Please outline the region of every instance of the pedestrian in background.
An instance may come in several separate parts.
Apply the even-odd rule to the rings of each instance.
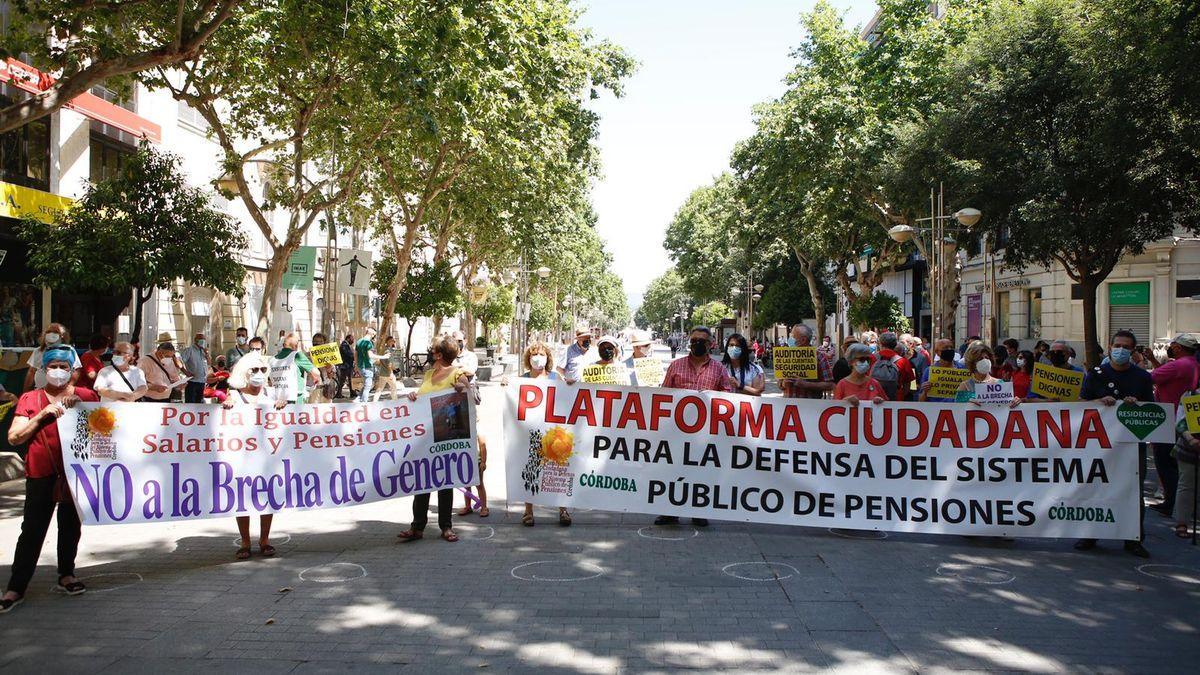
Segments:
[[[144,374],[134,363],[133,348],[129,342],[119,342],[114,345],[110,364],[101,370],[96,377],[94,390],[102,401],[131,402],[142,400],[149,390]]]
[[[1178,406],[1184,393],[1200,387],[1200,365],[1197,361],[1197,337],[1193,334],[1180,334],[1175,337],[1167,347],[1168,361],[1161,363],[1154,356],[1152,350],[1148,350],[1147,358],[1153,367],[1149,374],[1154,385],[1156,401]],[[1163,490],[1163,501],[1150,508],[1168,517],[1174,512],[1175,498],[1179,476],[1179,468],[1173,454],[1175,444],[1155,443],[1153,447],[1154,466]]]
[[[588,330],[581,329],[576,331],[575,340],[567,349],[564,358],[564,362],[558,369],[559,373],[569,385],[580,380],[583,366],[588,365],[597,357],[590,351],[592,342],[592,333]]]
[[[1014,396],[1019,399],[1024,399],[1028,397],[1031,385],[1033,369],[1037,358],[1031,350],[1024,350],[1017,353],[1014,362],[1014,369],[1012,377]]]
[[[762,368],[754,362],[748,345],[744,336],[735,333],[727,339],[722,361],[729,379],[728,385],[731,392],[760,397],[765,387],[765,376]]]
[[[355,364],[362,377],[359,394],[358,401],[364,403],[369,400],[369,395],[372,390],[378,362],[383,360],[387,357],[375,353],[375,345],[374,340],[378,331],[372,326],[368,326],[363,337],[358,340],[355,345]]]
[[[888,331],[878,335],[878,343],[877,358],[871,370],[871,376],[882,385],[887,393],[888,400],[902,401],[908,399],[916,379],[915,373],[911,364],[906,357],[900,354],[897,350],[899,343],[898,336],[893,332]]]
[[[185,373],[189,378],[184,391],[184,403],[204,403],[204,388],[207,384],[210,366],[207,347],[207,341],[203,333],[196,333],[192,345],[182,350],[179,355]]]
[[[76,383],[81,386],[95,389],[96,378],[99,373],[106,365],[104,361],[109,345],[109,339],[101,334],[94,334],[89,342],[89,349],[80,356],[81,367]]]
[[[349,398],[353,399],[357,396],[353,388],[353,379],[356,357],[353,336],[347,333],[339,344],[339,351],[342,363],[337,366],[337,375],[336,388],[333,398],[340,398],[343,386],[349,385]]]
[[[858,338],[853,335],[848,335],[843,341],[840,351],[841,355],[834,363],[831,369],[832,379],[835,384],[839,382],[850,374],[852,367],[847,357],[848,351],[851,346],[855,344],[860,344]]]
[[[274,387],[276,398],[290,403],[303,404],[307,402],[307,381],[311,377],[318,388],[324,383],[320,373],[307,355],[299,349],[299,335],[292,331],[284,336],[282,349],[268,362],[271,370],[269,383]]]
[[[235,342],[234,346],[227,350],[225,356],[226,366],[231,372],[239,360],[246,355],[248,351],[249,333],[247,327],[238,327],[235,332]]]
[[[70,333],[64,325],[55,321],[46,326],[39,339],[37,348],[32,351],[27,362],[28,366],[22,390],[27,391],[34,388],[41,388],[46,385],[46,381],[43,363],[43,355],[47,350],[59,347],[66,347],[71,350],[74,355],[73,366],[73,373],[81,369],[82,365],[78,355],[70,344]]]
[[[934,355],[937,359],[931,362],[929,366],[919,373],[918,399],[923,402],[954,402],[954,398],[930,396],[929,392],[931,385],[931,367],[948,368],[965,368],[965,364],[960,364],[956,359],[957,355],[952,340],[945,338],[939,338],[934,343]]]
[[[794,378],[786,378],[779,382],[785,397],[818,399],[823,397],[824,393],[832,390],[834,386],[831,362],[825,354],[817,351],[817,378],[809,380]],[[792,327],[791,336],[788,340],[788,346],[806,347],[811,346],[813,333],[811,328],[804,324],[797,324]]]
[[[58,418],[79,401],[98,402],[95,392],[71,384],[77,358],[75,350],[65,345],[45,348],[40,366],[47,380],[45,386],[23,393],[15,406],[13,421],[8,432],[8,442],[14,446],[29,444],[25,460],[26,483],[22,525],[14,554],[11,574],[6,591],[0,601],[0,613],[7,612],[23,601],[29,583],[34,573],[51,520],[57,508],[58,589],[71,596],[85,592],[85,586],[75,575],[75,560],[81,533],[81,523],[71,498],[63,461],[61,443],[57,425]]]
[[[169,340],[162,340],[169,337],[168,333],[159,334],[160,341],[153,353],[144,355],[137,363],[146,380],[148,388],[145,399],[152,402],[168,402],[176,398],[175,394],[186,379],[182,376],[183,372],[180,363],[176,357],[174,345]]]

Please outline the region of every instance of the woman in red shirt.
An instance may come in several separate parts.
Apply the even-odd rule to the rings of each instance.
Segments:
[[[43,388],[28,391],[19,398],[8,435],[9,444],[16,446],[28,442],[26,461],[26,494],[23,520],[7,589],[0,601],[0,613],[7,612],[21,602],[35,570],[51,519],[57,505],[58,529],[58,588],[69,595],[79,595],[87,589],[75,576],[75,561],[81,530],[79,517],[71,501],[63,464],[57,419],[78,401],[98,402],[95,391],[71,385],[75,352],[67,347],[48,348],[43,354],[42,363],[48,381]]]
[[[1017,353],[1016,368],[1012,375],[1013,390],[1015,399],[1023,399],[1027,397],[1030,387],[1033,369],[1036,360],[1033,353],[1028,350],[1024,350]]]
[[[887,395],[880,383],[869,375],[872,363],[872,353],[869,346],[857,342],[848,347],[846,357],[851,367],[851,373],[836,383],[834,390],[834,400],[843,400],[851,406],[857,406],[863,400],[877,404],[888,400]]]

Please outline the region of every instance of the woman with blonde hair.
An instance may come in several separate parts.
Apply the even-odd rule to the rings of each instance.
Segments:
[[[531,344],[526,348],[521,361],[526,369],[520,377],[532,379],[546,379],[550,381],[562,381],[554,369],[554,360],[552,351],[548,345],[539,341]],[[526,502],[524,506],[524,513],[522,517],[522,525],[531,527],[535,525],[532,503]],[[558,514],[559,525],[570,526],[572,522],[570,515],[566,508],[560,506]],[[507,386],[508,382],[507,377],[501,384]]]

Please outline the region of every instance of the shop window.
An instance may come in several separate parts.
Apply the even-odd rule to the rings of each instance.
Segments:
[[[1191,298],[1196,296],[1200,296],[1200,279],[1182,279],[1176,281],[1176,298]]]
[[[1026,337],[1030,339],[1038,339],[1042,338],[1042,289],[1028,289],[1027,304],[1027,328],[1028,332]]]
[[[50,136],[49,117],[45,117],[8,132],[0,134],[0,180],[22,186],[47,191],[49,190],[50,146]],[[12,101],[7,97],[0,95],[0,106],[8,105]]]
[[[115,178],[124,167],[129,158],[136,153],[135,148],[112,140],[100,134],[93,133],[91,137],[90,152],[90,180],[95,183]]]
[[[1010,313],[1011,305],[1010,293],[1006,292],[1000,292],[997,296],[996,321],[997,319],[997,333],[1000,339],[1003,340],[1011,335],[1011,317]]]
[[[28,284],[0,282],[0,347],[33,347],[37,345],[42,323],[41,318],[42,288]]]

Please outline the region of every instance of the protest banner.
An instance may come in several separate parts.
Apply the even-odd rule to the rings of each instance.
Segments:
[[[818,373],[817,354],[815,347],[808,346],[806,347],[775,347],[772,352],[773,364],[777,379],[797,379],[814,380],[819,377]]]
[[[312,346],[309,351],[309,356],[314,365],[318,367],[340,365],[342,362],[338,343],[327,343],[325,344]]]
[[[630,384],[628,368],[622,363],[615,363],[604,365],[596,363],[583,367],[581,374],[583,382],[594,384],[607,384],[626,385]]]
[[[1013,383],[1009,382],[998,381],[991,383],[975,382],[974,389],[975,395],[972,400],[981,405],[1010,405],[1014,399]]]
[[[1047,399],[1058,401],[1076,401],[1080,399],[1084,373],[1037,363],[1034,367],[1031,381],[1030,392]]]
[[[479,483],[473,403],[465,393],[451,392],[425,395],[414,401],[286,406],[282,408],[248,405],[227,409],[197,404],[80,403],[69,410],[57,421],[66,476],[76,508],[85,524],[139,523],[262,514],[353,505]]]
[[[1180,403],[1185,416],[1188,432],[1195,434],[1200,434],[1200,395],[1185,396],[1181,398]]]
[[[943,404],[912,406],[889,403],[852,407],[836,401],[749,397],[726,393],[578,385],[571,387],[521,378],[507,388],[505,426],[508,499],[544,505],[808,526],[955,534],[1136,539],[1139,532],[1138,441],[1167,441],[1174,436],[1165,405],[1146,402],[1119,415],[1120,408],[1077,403],[997,408]]]
[[[956,399],[960,384],[970,378],[970,372],[964,368],[944,367],[930,367],[930,373],[929,380],[931,384],[927,397],[945,399]]]
[[[633,362],[635,374],[638,386],[659,387],[662,383],[665,377],[665,370],[662,363],[659,359],[651,357],[646,357],[642,358],[635,358]]]

